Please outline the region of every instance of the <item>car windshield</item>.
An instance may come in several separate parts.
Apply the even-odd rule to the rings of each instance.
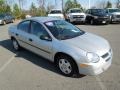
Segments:
[[[54,37],[60,40],[63,40],[73,38],[81,35],[85,33],[85,32],[81,30],[73,25],[63,20],[53,20],[55,21],[50,21],[45,23],[45,25],[50,31],[53,35]]]
[[[112,13],[116,12],[120,12],[120,9],[109,9],[109,12]]]
[[[53,10],[49,13],[52,14],[56,14],[63,13],[59,10]]]
[[[105,10],[103,9],[94,9],[93,8],[92,13],[96,13],[94,14],[99,13],[105,13]]]
[[[75,9],[70,11],[72,12],[70,13],[79,13],[83,11],[79,9]]]

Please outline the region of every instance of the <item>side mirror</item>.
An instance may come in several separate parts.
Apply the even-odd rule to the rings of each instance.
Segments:
[[[51,37],[47,35],[41,35],[40,38],[41,40],[52,41]]]

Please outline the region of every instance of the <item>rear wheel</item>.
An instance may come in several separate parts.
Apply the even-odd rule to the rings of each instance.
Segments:
[[[17,41],[16,39],[12,39],[13,47],[16,51],[20,50],[20,46]]]
[[[57,65],[62,74],[69,77],[75,75],[73,74],[78,74],[77,70],[78,72],[78,70],[77,66],[71,57],[64,55],[59,55],[61,56],[57,57]]]

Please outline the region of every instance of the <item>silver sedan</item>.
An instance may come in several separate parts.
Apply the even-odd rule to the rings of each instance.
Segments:
[[[9,34],[11,39],[13,43],[13,46],[15,50],[20,50],[21,46],[22,47],[31,51],[55,63],[61,72],[63,74],[67,76],[72,76],[75,74],[95,75],[97,75],[103,72],[108,69],[111,65],[112,59],[112,50],[107,40],[103,39],[103,38],[93,34],[86,32],[67,22],[63,20],[57,18],[49,17],[33,17],[35,18],[31,18],[24,20],[17,25],[9,27]]]

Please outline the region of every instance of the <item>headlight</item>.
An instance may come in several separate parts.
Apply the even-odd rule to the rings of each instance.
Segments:
[[[98,19],[98,16],[94,16],[95,19]]]
[[[116,18],[116,15],[112,15],[113,18]]]
[[[73,15],[70,15],[70,18],[73,18]]]
[[[97,54],[90,52],[87,53],[87,57],[89,61],[90,62],[95,63],[99,62],[100,58]]]

